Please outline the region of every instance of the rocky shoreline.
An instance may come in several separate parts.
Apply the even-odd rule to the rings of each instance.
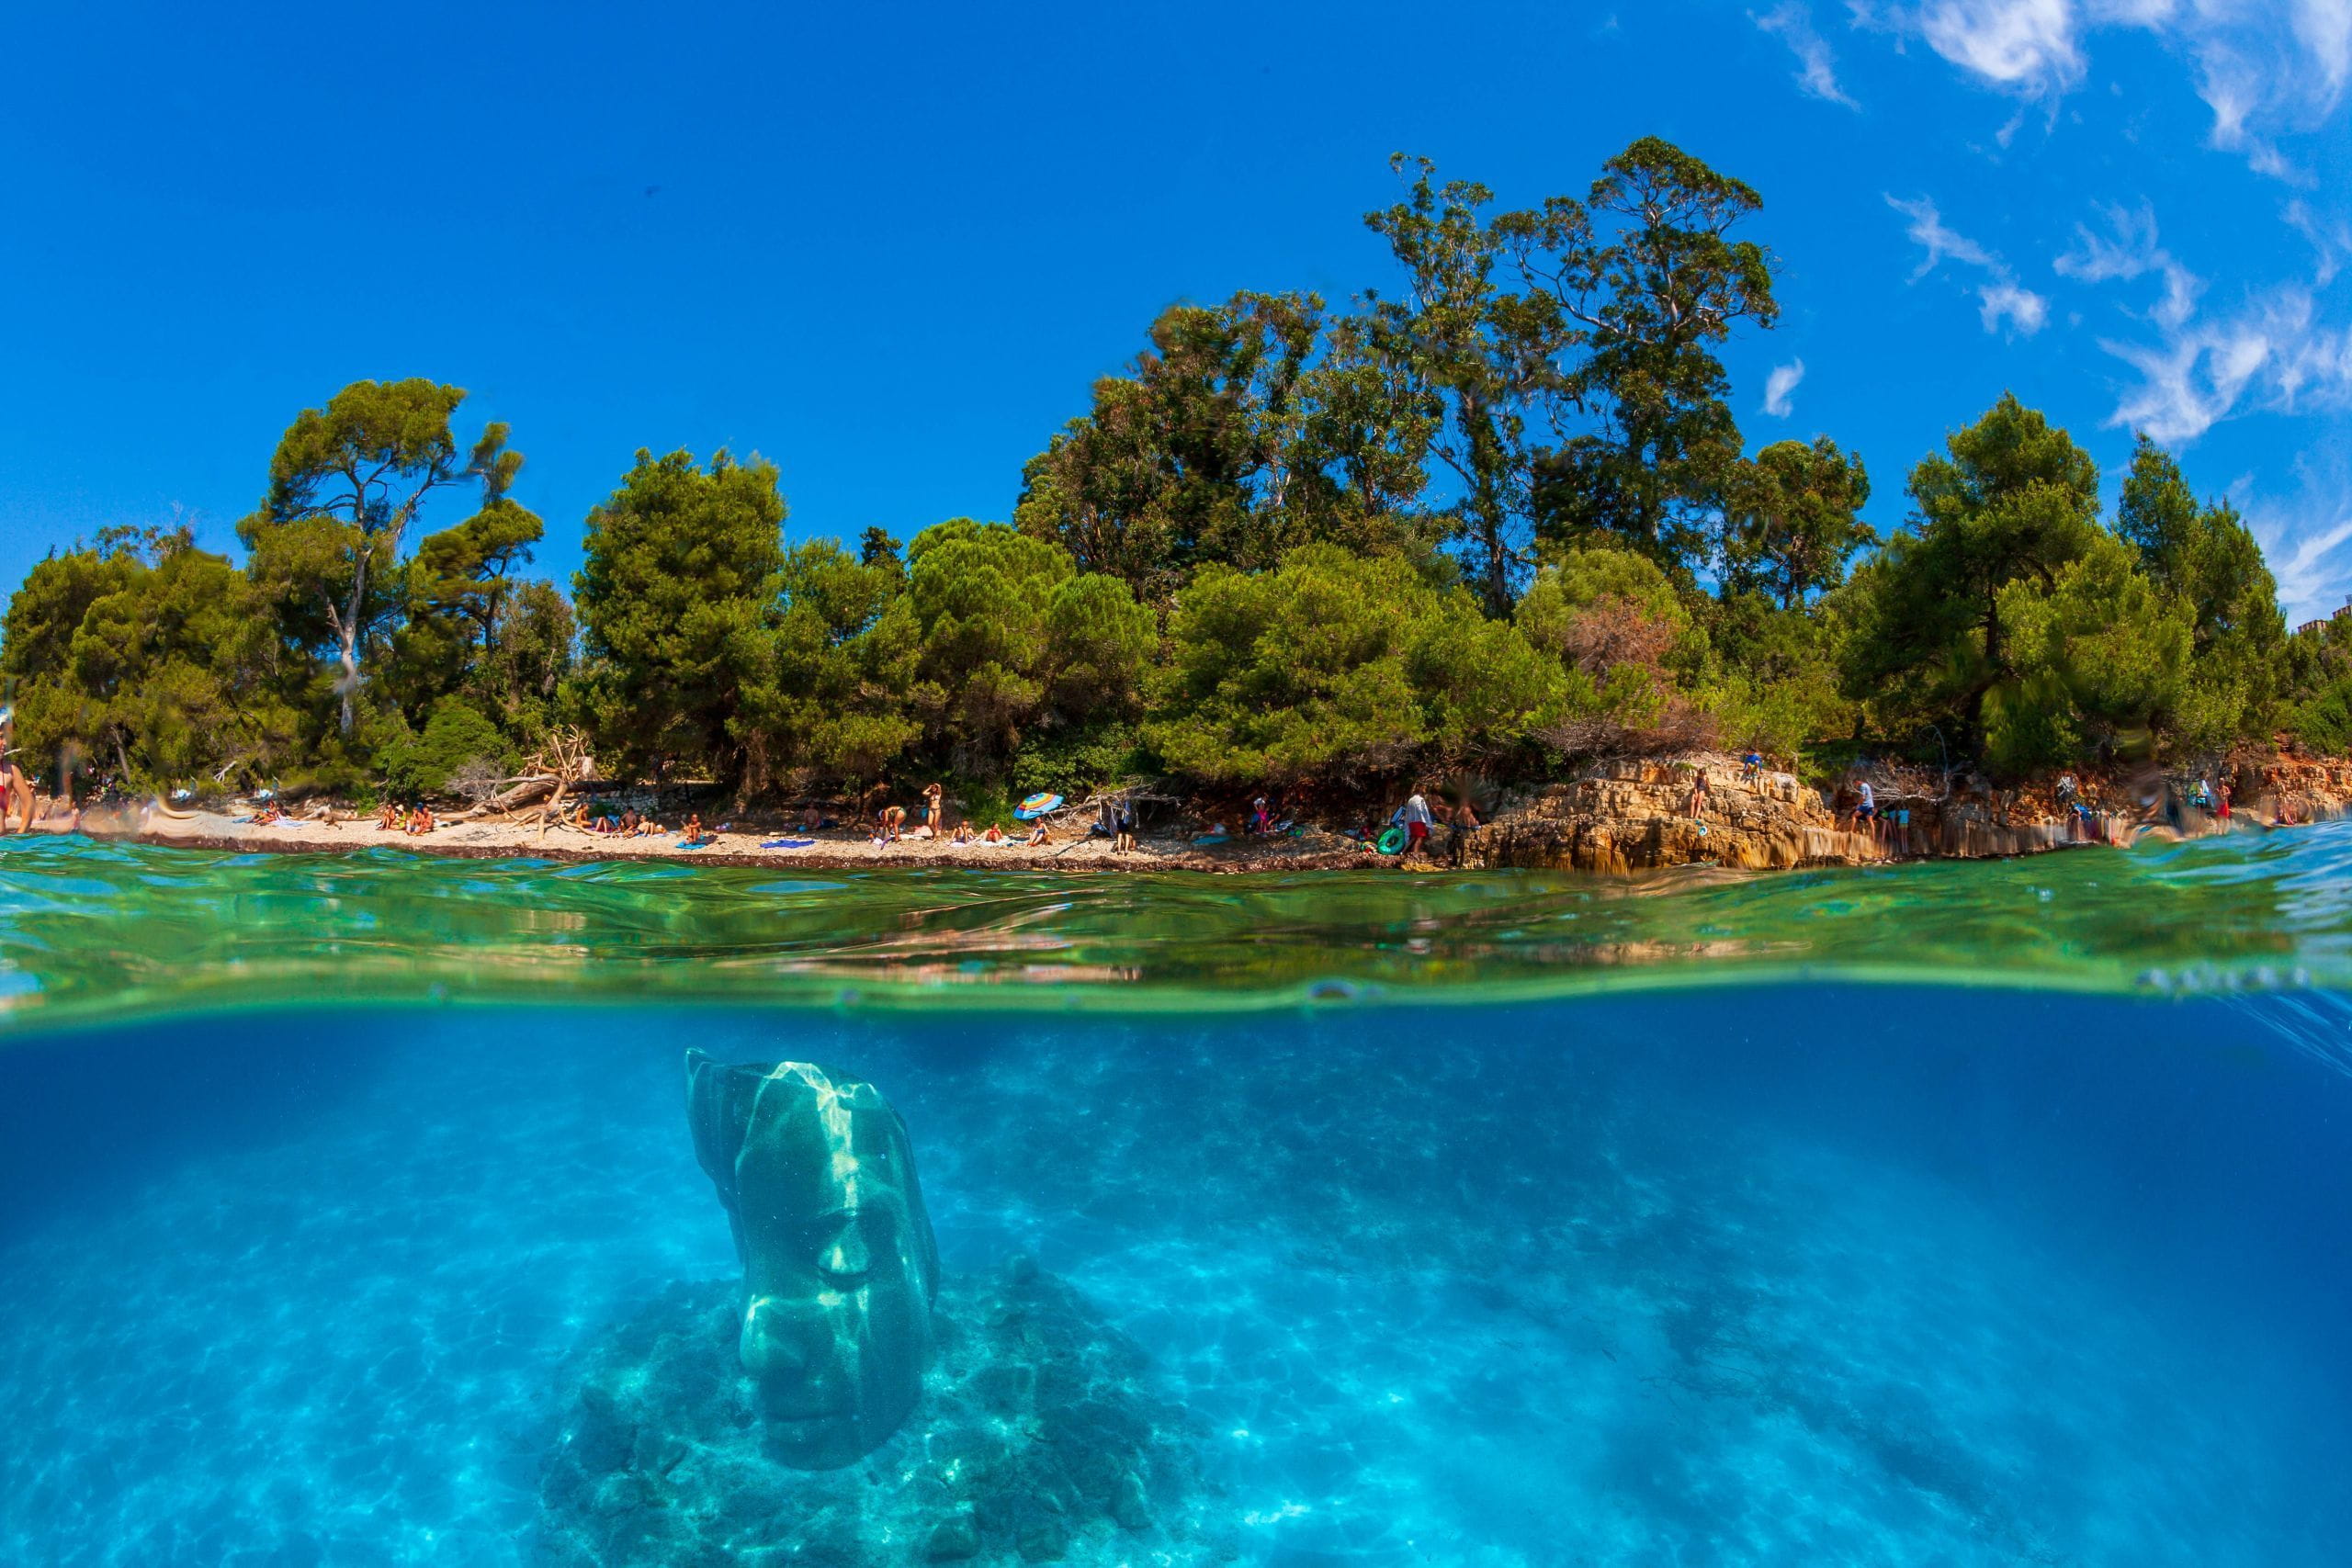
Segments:
[[[1932,859],[1990,859],[2167,837],[2304,824],[2352,812],[2352,760],[2301,760],[2281,752],[2234,757],[2213,773],[2235,800],[2229,818],[2187,804],[2179,789],[2153,773],[2130,781],[2086,777],[2065,808],[2052,788],[1999,791],[1980,782],[1960,786],[1895,768],[1872,773],[1880,817],[1875,826],[1857,820],[1849,806],[1785,772],[1747,769],[1739,759],[1717,753],[1592,763],[1570,779],[1501,795],[1488,822],[1463,835],[1457,862],[1445,827],[1436,829],[1429,860],[1406,863],[1368,852],[1358,840],[1310,825],[1277,837],[1199,843],[1190,827],[1144,834],[1131,853],[1066,826],[1048,847],[906,838],[878,848],[861,831],[827,830],[803,848],[768,848],[763,831],[719,831],[706,847],[684,848],[673,833],[624,839],[560,826],[481,820],[445,825],[427,836],[379,830],[371,821],[288,818],[261,825],[213,812],[122,807],[40,817],[32,829],[231,852],[338,853],[382,848],[469,859],[531,858],[567,863],[668,861],[848,872],[903,867],[1047,873],[1178,871],[1219,874],[1341,870],[1556,870],[1623,877],[1693,864],[1751,871]]]

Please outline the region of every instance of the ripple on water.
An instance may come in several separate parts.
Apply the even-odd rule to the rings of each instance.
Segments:
[[[2212,987],[2241,973],[2301,971],[2321,986],[2352,981],[2352,823],[2122,851],[2082,850],[2006,863],[1937,863],[1736,876],[1712,871],[1615,882],[1552,873],[1408,875],[1351,872],[1235,876],[893,870],[795,878],[761,866],[445,859],[376,846],[337,856],[215,853],[76,838],[0,840],[0,959],[38,978],[40,1003],[10,1013],[56,1018],[216,1001],[401,1000],[436,985],[458,999],[566,996],[819,1002],[849,981],[876,1003],[992,1004],[1048,983],[1083,1005],[1118,1008],[1288,1006],[1329,979],[1439,998],[1536,995],[1803,973],[1897,979],[1932,977],[2120,992],[2144,988],[2152,972]],[[232,962],[242,965],[233,998],[220,984]]]

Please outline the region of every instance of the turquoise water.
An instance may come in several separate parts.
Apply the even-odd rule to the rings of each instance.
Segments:
[[[776,892],[699,871],[650,895],[635,875],[361,860],[251,864],[71,843],[0,850],[0,958],[14,976],[0,1066],[0,1562],[37,1564],[509,1564],[581,1561],[549,1466],[576,1422],[582,1369],[676,1288],[735,1277],[728,1224],[685,1136],[682,1055],[835,1062],[884,1087],[907,1122],[950,1282],[997,1280],[1016,1258],[1066,1284],[1186,1466],[1188,1493],[1140,1529],[1080,1519],[1057,1544],[1069,1562],[1332,1564],[2338,1564],[2352,1529],[2352,1010],[2340,997],[2342,829],[1989,866],[1643,886],[1385,877],[1265,886],[815,878]],[[655,1480],[619,1511],[718,1563],[923,1562],[923,1539],[795,1535],[789,1495],[734,1513]],[[874,1496],[946,1462],[922,1408],[863,1469],[778,1485]],[[1520,934],[1538,925],[1607,924],[1602,942]],[[488,954],[470,981],[451,942]]]

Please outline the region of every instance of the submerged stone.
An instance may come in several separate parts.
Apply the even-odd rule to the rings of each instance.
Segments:
[[[811,1064],[729,1065],[690,1049],[686,1055],[688,1115],[698,1160],[728,1213],[744,1275],[736,1341],[741,1368],[757,1384],[766,1437],[782,1462],[813,1470],[848,1465],[891,1436],[914,1405],[933,1350],[932,1310],[938,1271],[937,1252],[903,1122],[875,1086]]]
[[[760,1417],[762,1388],[737,1362],[729,1332],[741,1310],[729,1282],[673,1287],[594,1345],[581,1364],[541,1484],[541,1560],[568,1568],[651,1568],[702,1562],[841,1568],[913,1568],[927,1562],[1206,1563],[1230,1552],[1230,1519],[1201,1476],[1204,1431],[1184,1408],[1153,1393],[1145,1357],[1067,1283],[1027,1264],[988,1281],[946,1280],[937,1296],[937,1352],[910,1419],[876,1451],[849,1466],[812,1472],[782,1454]]]

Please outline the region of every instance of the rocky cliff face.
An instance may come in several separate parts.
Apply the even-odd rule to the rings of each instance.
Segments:
[[[1552,868],[1619,874],[1702,862],[1749,870],[1876,861],[1892,852],[1868,833],[1843,829],[1821,794],[1789,774],[1767,771],[1751,780],[1736,759],[1710,755],[1672,761],[1629,760],[1592,764],[1577,779],[1508,797],[1493,822],[1475,831],[1464,847],[1464,864],[1481,867]],[[1704,787],[1693,813],[1693,783],[1703,776]]]
[[[2237,799],[2276,820],[2288,823],[2307,822],[2342,816],[2352,804],[2352,762],[2345,760],[2308,760],[2279,754],[2235,759],[2230,771]]]
[[[2308,761],[2264,751],[2235,760],[2216,773],[2232,781],[2236,805],[2233,824],[2186,805],[2182,784],[2153,774],[2128,784],[2084,779],[2076,797],[2082,809],[2059,804],[2052,788],[1996,791],[1980,782],[1956,789],[1882,776],[1876,783],[1880,821],[1863,829],[1816,789],[1782,772],[1750,776],[1737,759],[1717,754],[1590,764],[1575,779],[1507,796],[1492,822],[1473,833],[1464,850],[1468,866],[1570,870],[1618,875],[1694,863],[1759,869],[1927,858],[1998,858],[2095,843],[2128,843],[2144,830],[2192,836],[2238,826],[2304,823],[2345,815],[2352,807],[2352,761]]]

